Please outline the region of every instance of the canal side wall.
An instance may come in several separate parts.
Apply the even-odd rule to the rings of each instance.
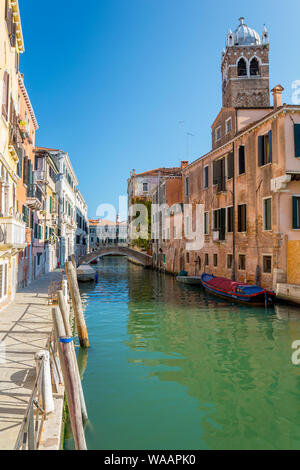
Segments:
[[[36,375],[35,353],[41,350],[45,350],[49,336],[53,328],[52,317],[52,306],[48,304],[48,288],[51,282],[57,282],[61,280],[62,270],[57,270],[42,277],[17,293],[13,302],[1,311],[0,320],[0,440],[0,450],[13,450],[19,434],[31,395]],[[60,386],[59,392],[54,394],[55,411],[48,416],[42,430],[40,446],[40,450],[60,450],[61,444],[64,392],[64,387]]]

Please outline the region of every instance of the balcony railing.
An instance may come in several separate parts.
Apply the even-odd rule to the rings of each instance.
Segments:
[[[39,181],[45,181],[46,179],[46,172],[43,170],[36,170],[36,179]]]
[[[11,217],[0,217],[0,251],[6,250],[9,246],[11,248],[22,249],[26,246],[26,230],[25,223],[22,221],[10,216]]]
[[[29,207],[33,209],[37,209],[37,210],[41,208],[43,199],[43,195],[41,190],[37,184],[29,184],[27,188],[27,203]]]

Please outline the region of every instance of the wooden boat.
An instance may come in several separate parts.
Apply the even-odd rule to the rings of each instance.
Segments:
[[[77,278],[79,282],[86,282],[95,281],[96,277],[96,271],[87,264],[82,264],[84,265],[80,265],[77,269]]]
[[[266,306],[273,305],[275,298],[275,293],[255,285],[245,284],[233,281],[232,280],[203,273],[201,277],[203,287],[212,294],[225,299],[245,304],[256,305],[262,305]]]
[[[201,277],[199,276],[177,276],[176,279],[179,282],[190,285],[201,285],[202,283]]]

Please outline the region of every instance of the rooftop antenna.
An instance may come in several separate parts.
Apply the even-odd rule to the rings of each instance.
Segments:
[[[179,160],[182,160],[183,151],[181,150],[183,150],[182,146],[183,148],[183,126],[185,123],[185,121],[181,120],[179,121],[178,122],[178,146]]]
[[[190,139],[191,137],[195,137],[195,135],[191,133],[187,133],[186,136],[187,134],[187,161],[189,161],[190,157],[189,159],[190,155]]]

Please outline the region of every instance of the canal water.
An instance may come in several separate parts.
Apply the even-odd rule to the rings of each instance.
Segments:
[[[171,276],[140,268],[121,257],[105,257],[95,267],[98,273],[98,284],[81,285],[81,291],[91,346],[87,356],[80,350],[79,360],[83,375],[83,384],[90,421],[85,429],[88,449],[124,450],[145,449],[167,450],[210,449],[300,449],[300,366],[292,365],[292,342],[300,339],[300,309],[283,306],[268,310],[234,305],[216,299],[207,294],[199,287],[182,285]],[[73,448],[72,438],[65,441],[65,449]]]

